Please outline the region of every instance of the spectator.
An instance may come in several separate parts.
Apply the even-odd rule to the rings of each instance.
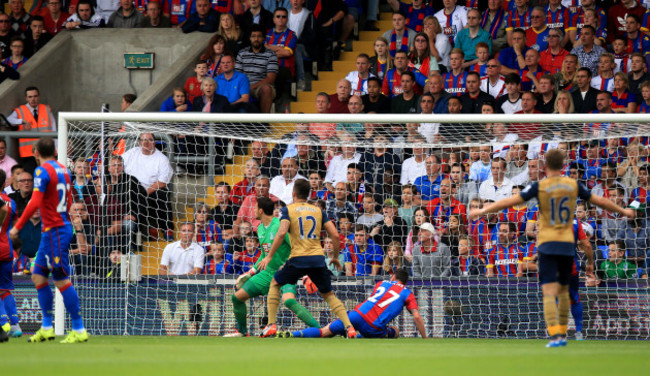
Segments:
[[[40,214],[40,209],[37,209],[23,228],[19,233],[19,237],[23,247],[20,248],[21,254],[31,258],[36,256],[41,238],[42,230],[42,222]]]
[[[218,32],[225,40],[227,49],[236,56],[241,49],[248,43],[248,39],[244,39],[244,32],[238,28],[233,15],[229,13],[221,13],[220,18]]]
[[[367,228],[371,228],[384,219],[383,215],[378,213],[376,210],[377,203],[374,194],[365,194],[363,197],[363,214],[359,215],[356,221],[357,225],[363,225],[367,227]]]
[[[518,245],[513,241],[516,233],[516,228],[514,223],[502,222],[498,226],[498,242],[489,249],[487,257],[486,274],[489,277],[513,277],[517,276],[519,262],[523,260],[523,256],[520,252]]]
[[[255,194],[250,195],[245,197],[240,207],[236,218],[233,225],[233,234],[240,234],[240,227],[244,227],[243,223],[250,223],[252,227],[257,228],[261,222],[255,218],[255,205],[256,207],[258,197],[270,197],[274,202],[279,199],[275,196],[270,194],[269,190],[270,188],[270,178],[265,175],[259,175],[255,182]]]
[[[470,61],[466,61],[463,65],[463,67],[466,67],[469,72],[473,71],[479,73],[481,79],[487,75],[487,64],[490,56],[489,51],[489,47],[487,43],[483,42],[479,42],[475,47],[475,51],[476,59]]]
[[[180,227],[180,240],[172,243],[165,247],[161,260],[159,274],[162,275],[194,275],[199,274],[203,271],[205,253],[203,248],[193,241],[194,232],[195,228],[194,224],[185,222]]]
[[[450,44],[453,44],[457,34],[461,30],[465,28],[468,22],[467,15],[468,17],[467,10],[464,6],[457,6],[457,0],[442,0],[444,8],[435,13],[435,16],[439,22],[444,34],[448,37]]]
[[[542,113],[536,109],[537,103],[537,97],[533,92],[529,91],[524,91],[521,96],[521,100],[522,110],[515,114],[535,114]],[[538,136],[535,132],[536,125],[524,126],[525,125],[520,125],[513,128],[518,131],[519,138],[529,139]]]
[[[480,76],[476,71],[472,71],[467,74],[465,80],[466,88],[464,94],[460,95],[460,99],[463,113],[481,113],[481,108],[485,102],[493,102],[493,98],[488,94],[480,90]]]
[[[289,16],[288,26],[295,34],[298,40],[294,54],[296,62],[297,90],[302,91],[306,89],[304,66],[304,59],[312,57],[317,58],[319,54],[318,47],[318,36],[316,32],[317,27],[315,18],[311,11],[304,7],[305,0],[299,0],[295,1],[291,1]]]
[[[482,182],[479,188],[479,197],[483,200],[491,200],[496,201],[502,198],[509,197],[511,193],[514,183],[505,176],[506,166],[506,162],[501,158],[494,158],[491,163],[491,176],[486,181]]]
[[[330,272],[335,276],[339,276],[343,275],[344,271],[339,270],[333,265],[329,262],[333,259],[333,245],[332,238],[326,236],[323,241],[323,249],[325,253],[326,263]],[[341,265],[345,265],[345,257],[343,252],[338,254],[338,259]]]
[[[501,65],[497,59],[490,59],[487,64],[487,74],[481,78],[480,85],[480,91],[488,94],[495,99],[499,99],[500,97],[508,94],[505,83],[505,78],[501,74]]]
[[[94,10],[98,16],[102,18],[104,23],[108,22],[109,18],[120,6],[120,0],[96,0],[95,2],[96,4],[91,6],[96,9]],[[73,13],[72,9],[69,13]],[[77,3],[77,10],[79,6]],[[72,5],[69,7],[72,8]]]
[[[452,48],[449,38],[442,32],[442,29],[438,20],[435,16],[427,16],[423,22],[423,32],[428,36],[429,42],[429,46],[431,53],[436,59],[439,65],[447,67],[449,66],[449,54]]]
[[[551,28],[548,32],[548,47],[540,51],[540,64],[543,70],[553,74],[559,73],[562,67],[564,59],[569,55],[569,51],[566,50],[561,43],[564,37],[563,29],[557,28]]]
[[[442,172],[439,155],[432,154],[426,157],[425,162],[425,166],[426,174],[415,179],[413,184],[421,194],[422,204],[425,205],[430,201],[439,197],[440,193],[440,185],[445,176]]]
[[[149,233],[153,238],[157,238],[157,229],[162,229],[167,240],[173,239],[171,209],[171,194],[167,185],[172,181],[173,170],[167,157],[155,147],[153,133],[141,133],[140,138],[140,145],[125,152],[123,156],[125,173],[135,177],[146,190],[147,196],[138,197],[139,211],[146,216],[146,222],[149,227]]]
[[[617,237],[621,230],[625,229],[627,221],[628,220],[617,213],[603,211],[601,222],[601,230],[602,238],[607,242],[612,242],[617,240]],[[619,184],[613,184],[608,187],[604,182],[603,187],[597,186],[598,189],[594,192],[609,192],[604,196],[621,206],[625,204],[625,198],[626,196],[624,187]]]
[[[522,77],[521,86],[522,91],[531,91],[536,90],[539,83],[538,80],[546,73],[539,64],[540,58],[539,52],[534,49],[530,49],[526,52],[525,57],[526,67],[518,72],[521,77]]]
[[[533,7],[530,13],[530,27],[526,31],[526,45],[531,48],[539,52],[546,50],[548,46],[548,34],[550,29],[547,25],[546,20],[546,16],[547,12],[541,7]]]
[[[529,174],[528,169],[528,163],[527,156],[529,148],[527,144],[514,143],[508,152],[505,177],[511,180],[516,185],[523,185],[528,179]]]
[[[537,90],[537,100],[536,109],[543,113],[553,113],[556,98],[555,89],[555,82],[553,76],[549,74],[546,74],[539,78]]]
[[[172,88],[172,95],[163,102],[160,109],[161,112],[184,112],[188,111],[192,108],[192,104],[187,98],[186,92],[183,88],[179,87]],[[184,137],[184,135],[179,135],[179,137]]]
[[[420,230],[418,236],[419,241],[416,243],[413,249],[412,269],[414,277],[426,279],[448,277],[451,273],[451,255],[449,247],[445,244],[438,241],[435,237],[435,227],[430,223],[426,222],[419,226]]]
[[[595,36],[595,30],[591,25],[586,25],[582,28],[580,36],[581,44],[580,46],[572,48],[571,53],[577,55],[580,63],[581,67],[590,69],[593,75],[598,74],[598,63],[601,55],[606,52],[604,48],[598,45],[594,44]]]
[[[616,240],[609,243],[608,248],[609,250],[608,255],[608,259],[602,262],[600,266],[601,273],[601,279],[617,281],[634,278],[637,274],[637,269],[635,265],[626,259],[625,253],[626,249],[625,242],[622,240]]]
[[[9,198],[15,201],[16,205],[16,213],[19,218],[32,197],[34,181],[32,174],[24,170],[18,177],[18,184],[19,190],[9,194]]]
[[[392,275],[396,270],[404,268],[408,264],[404,257],[402,245],[399,241],[391,241],[386,248],[386,253],[382,267],[383,273],[387,275]]]
[[[248,78],[245,74],[235,70],[235,57],[229,52],[223,55],[221,59],[221,67],[222,73],[216,77],[217,87],[217,94],[226,97],[233,112],[239,112],[243,113],[252,112],[256,112],[255,107],[249,103],[250,95],[250,86]]]
[[[208,0],[196,0],[195,5],[196,11],[190,14],[186,21],[180,26],[184,33],[188,33],[196,31],[212,33],[217,31],[219,25],[220,13],[212,8]]]
[[[262,0],[248,0],[248,7],[244,14],[238,17],[238,23],[241,30],[248,34],[244,35],[244,40],[249,40],[254,29],[253,25],[259,26],[258,30],[262,32],[263,36],[273,27],[273,14],[262,6]]]
[[[260,174],[260,169],[257,160],[251,158],[245,163],[244,168],[244,179],[240,181],[234,185],[230,194],[230,201],[236,205],[240,204],[246,196],[250,195],[255,193],[254,183],[256,179]]]
[[[54,36],[64,29],[64,25],[66,21],[71,15],[65,11],[62,11],[62,0],[47,0],[47,7],[40,10],[36,13],[42,17],[43,17],[44,21],[45,29],[49,35]]]
[[[25,89],[25,96],[27,103],[16,108],[14,110],[7,119],[10,124],[17,128],[18,131],[28,130],[39,132],[56,132],[56,123],[50,106],[40,103],[40,94],[39,89],[33,86],[30,86]],[[19,154],[21,158],[20,162],[27,172],[33,172],[37,164],[33,154],[33,147],[38,139],[31,139],[19,138]]]
[[[71,205],[70,212],[70,221],[74,230],[74,235],[70,244],[69,252],[75,275],[86,276],[90,275],[90,265],[89,256],[93,250],[95,230],[89,218],[85,205],[82,201],[76,201]]]
[[[120,0],[120,7],[115,12],[111,14],[107,23],[107,27],[112,28],[136,28],[140,26],[144,19],[143,14],[135,9],[132,0]],[[207,1],[205,0],[197,0],[200,1]]]
[[[367,88],[367,93],[361,97],[364,110],[368,113],[390,113],[391,103],[389,98],[381,93],[382,81],[377,77],[369,77],[366,82]]]
[[[195,64],[194,72],[196,73],[196,76],[190,77],[185,82],[184,88],[188,96],[188,100],[193,103],[196,98],[201,96],[202,94],[201,88],[203,81],[207,76],[208,68],[208,64],[206,60],[198,60]]]
[[[357,210],[354,204],[348,200],[348,190],[346,182],[337,182],[335,185],[334,196],[327,200],[326,207],[326,213],[329,219],[335,221],[339,220],[340,216],[347,213],[352,216],[352,222],[357,214]]]
[[[382,249],[386,249],[392,241],[398,241],[400,244],[404,242],[406,238],[407,226],[403,219],[398,216],[398,208],[399,206],[396,200],[390,198],[383,201],[383,220],[377,223],[371,230],[370,235],[377,245],[378,244]]]
[[[420,123],[417,132],[426,138],[427,142],[431,143],[436,142],[439,133],[440,123]],[[421,110],[421,114],[426,114],[430,115],[433,114],[434,98],[430,93],[425,93],[420,97],[419,106]]]
[[[217,243],[222,242],[222,231],[217,222],[213,220],[209,220],[209,207],[205,204],[196,204],[194,213],[195,237],[195,242],[202,247],[203,247],[206,253],[212,248],[216,247]]]
[[[15,77],[19,73],[15,71],[20,68],[28,59],[24,54],[24,42],[19,36],[15,36],[11,38],[10,45],[11,55],[2,61],[2,65],[6,70],[7,75],[11,74]]]
[[[7,195],[19,190],[19,185],[18,181],[19,179],[18,177],[24,170],[22,166],[16,163],[11,169],[11,175],[6,180],[4,190],[3,190]]]
[[[295,68],[296,62],[294,54],[298,40],[296,34],[287,27],[288,19],[288,12],[286,8],[276,8],[274,12],[273,23],[274,21],[274,28],[270,30],[266,36],[265,47],[274,52],[277,56],[279,67],[278,77],[276,81],[276,86],[282,84],[287,81],[291,81],[295,75]]]
[[[531,19],[532,7],[529,7],[526,0],[514,0],[510,5],[508,17],[506,19],[506,32],[509,45],[514,45],[514,40],[513,36],[514,32],[517,28],[521,28],[524,33],[531,27]],[[529,47],[528,43],[525,44]]]
[[[11,177],[12,173],[13,167],[17,165],[17,163],[11,156],[7,155],[7,145],[5,139],[0,139],[0,170],[4,171],[6,176]],[[8,178],[5,183],[8,187],[12,183],[11,178]],[[4,189],[3,185],[0,189]]]
[[[435,71],[430,74],[428,84],[429,92],[433,97],[434,101],[433,108],[433,113],[440,114],[447,113],[448,100],[453,95],[444,90],[443,77],[437,72]]]
[[[102,27],[105,25],[105,20],[101,14],[96,14],[90,0],[79,0],[77,6],[76,13],[67,18],[63,26],[68,30],[83,29]],[[100,7],[98,4],[98,10]]]
[[[407,54],[413,44],[416,32],[406,27],[406,14],[400,11],[393,11],[392,16],[392,22],[393,28],[383,33],[382,37],[387,41],[390,41],[389,50],[390,56],[394,58],[397,51],[405,51]]]
[[[461,237],[458,241],[458,251],[459,255],[456,257],[452,257],[451,262],[451,275],[456,276],[476,276],[484,274],[484,264],[480,258],[470,254],[471,244],[471,239],[468,237]]]
[[[409,70],[405,72],[401,73],[401,93],[393,97],[391,101],[391,113],[416,113],[418,109],[419,96],[414,92],[415,80],[415,74]]]
[[[554,105],[554,109],[553,113],[565,114],[566,113],[575,113],[575,107],[571,93],[565,90],[558,91]]]
[[[416,196],[418,195],[417,189],[414,185],[410,184],[407,184],[401,187],[402,194],[401,199],[401,205],[398,209],[398,213],[399,217],[403,219],[409,230],[410,230],[413,224],[413,219],[415,211],[418,207],[414,203],[419,200]]]
[[[475,181],[479,185],[485,181],[490,177],[491,169],[491,158],[492,148],[486,145],[482,145],[479,149],[479,159],[471,164],[470,169],[469,175],[469,179]]]
[[[479,10],[471,7],[466,13],[467,23],[467,28],[464,28],[458,31],[455,40],[455,46],[463,51],[465,55],[466,66],[469,66],[478,62],[477,54],[475,53],[478,43],[487,43],[490,54],[491,54],[492,44],[490,33],[482,29],[480,25],[481,18],[481,14]]]
[[[427,150],[424,146],[426,140],[422,135],[418,135],[414,138],[413,157],[403,160],[400,178],[400,185],[411,184],[415,183],[416,179],[427,174],[425,161],[427,156]]]
[[[426,77],[418,71],[414,69],[410,69],[408,65],[407,53],[403,51],[397,51],[394,59],[395,67],[389,70],[384,77],[382,88],[382,93],[392,99],[397,95],[401,94],[402,91],[401,86],[401,77],[404,72],[410,71],[414,73],[416,85],[415,85],[413,90],[416,94],[420,94],[422,92],[422,88],[426,85]]]
[[[201,83],[201,87],[202,95],[195,98],[192,107],[192,111],[197,112],[222,113],[231,112],[231,107],[227,98],[221,95],[216,93],[216,84],[215,80],[209,77],[205,77]]]
[[[236,69],[248,76],[252,96],[258,100],[260,109],[262,113],[269,113],[276,94],[274,86],[279,68],[277,55],[272,50],[268,49],[264,46],[264,30],[259,26],[253,26],[250,32],[250,38],[251,46],[243,49],[239,53],[236,60]],[[260,0],[252,0],[252,3]]]
[[[463,68],[464,54],[462,50],[458,48],[454,48],[450,54],[450,71],[444,74],[443,78],[445,85],[445,90],[451,94],[459,97],[466,92],[466,81],[468,73]],[[449,1],[456,1],[454,0],[446,0]]]
[[[352,89],[349,81],[345,79],[338,80],[336,92],[337,93],[329,95],[330,106],[329,109],[329,113],[349,113],[348,103],[350,99]]]
[[[277,197],[286,204],[289,205],[293,202],[292,194],[295,181],[300,179],[307,180],[307,178],[297,173],[298,166],[295,158],[287,157],[282,160],[282,174],[276,176],[271,180],[269,192]]]
[[[154,0],[150,0],[146,5],[146,15],[140,24],[140,27],[145,28],[171,28],[171,21],[169,17],[162,14],[161,6],[160,2]]]
[[[612,108],[612,96],[610,92],[606,91],[601,91],[597,93],[596,102],[596,110],[592,111],[592,113],[604,113],[609,114],[614,112]],[[607,132],[607,127],[611,124],[607,123],[599,123],[593,124],[593,123],[589,125],[590,132],[595,135],[605,135]]]
[[[11,23],[9,15],[3,14],[0,13],[0,45],[1,59],[5,59],[11,55],[10,47],[12,37],[15,35],[11,27]]]
[[[345,132],[353,135],[357,137],[361,136],[364,130],[364,124],[360,123],[338,123],[336,127],[337,133]],[[355,115],[355,114],[359,114],[364,113],[363,101],[360,96],[352,95],[347,100],[348,113]]]
[[[388,143],[388,139],[386,135],[380,133],[374,136],[372,140],[374,147],[371,149],[367,149],[361,157],[359,163],[360,168],[365,172],[364,180],[367,185],[371,187],[373,191],[377,191],[383,184],[383,177],[386,169],[394,170],[399,167],[400,163],[399,158],[395,155],[391,149],[387,147]]]
[[[526,44],[526,33],[522,28],[518,27],[513,30],[508,32],[508,40],[511,41],[511,47],[506,47],[499,52],[499,60],[502,66],[502,71],[504,74],[517,73],[526,67],[525,55],[529,48]]]
[[[601,45],[606,44],[607,30],[606,32],[607,17],[604,10],[595,5],[595,0],[581,0],[581,6],[576,7],[576,9],[573,13],[575,29],[569,31],[570,39],[573,43],[573,47],[577,47],[581,42],[579,37],[582,29],[585,25],[589,25],[593,27],[596,32],[597,37],[596,44]]]
[[[599,91],[591,86],[592,72],[589,68],[583,67],[577,70],[576,76],[577,90],[573,91],[572,95],[576,113],[590,113],[596,110],[597,95]]]
[[[492,41],[492,48],[495,55],[504,48],[507,48],[506,24],[507,12],[502,7],[502,0],[488,0],[488,9],[483,14],[480,24],[481,28],[488,32]]]
[[[15,34],[20,36],[23,40],[26,38],[29,22],[31,18],[24,8],[24,0],[9,0],[10,20],[12,29]]]
[[[614,67],[615,69],[614,56],[609,53],[604,53],[599,57],[598,75],[593,77],[591,81],[591,86],[601,91],[606,91],[610,92],[610,93],[614,91]]]
[[[580,69],[578,58],[575,54],[569,54],[563,59],[561,70],[553,75],[555,80],[556,86],[556,90],[566,90],[570,92],[576,91],[577,87],[577,74],[579,67]],[[543,69],[547,70],[547,67],[542,66]],[[553,33],[557,32],[554,29],[552,32]]]
[[[378,37],[374,43],[374,49],[375,55],[371,57],[369,61],[370,65],[369,72],[381,80],[383,80],[386,72],[392,68],[393,62],[389,52],[389,45],[387,40],[382,37]]]
[[[345,266],[346,276],[374,276],[380,273],[383,262],[384,253],[381,247],[375,243],[368,233],[367,227],[362,224],[355,225],[354,239],[354,243],[348,246],[343,252],[345,260]]]
[[[434,14],[434,10],[422,0],[413,0],[412,3],[408,4],[404,2],[396,0],[387,0],[393,11],[401,11],[406,17],[406,21],[405,25],[409,28],[417,32],[421,32],[423,28],[423,19]]]
[[[470,201],[478,197],[478,186],[475,181],[467,179],[463,171],[462,165],[459,163],[452,163],[449,177],[450,177],[452,185],[456,187],[453,191],[454,197],[463,205],[467,207]]]
[[[430,220],[430,216],[428,210],[424,207],[419,206],[415,211],[412,219],[413,223],[410,228],[407,238],[404,255],[405,254],[406,261],[411,262],[413,258],[413,253],[412,253],[414,246],[418,241],[420,226]]]
[[[612,98],[612,109],[617,113],[636,113],[637,111],[636,95],[630,92],[629,87],[628,75],[623,72],[619,72],[614,75],[614,88]]]
[[[226,253],[223,243],[217,242],[207,250],[205,262],[203,269],[202,274],[213,275],[234,274],[234,264],[231,253]]]
[[[230,186],[225,182],[219,182],[216,186],[215,191],[216,205],[210,212],[210,218],[213,218],[219,225],[223,231],[232,231],[233,225],[237,217],[237,214],[239,210],[239,206],[228,199],[231,197]],[[250,195],[256,195],[254,189],[249,190]],[[242,197],[242,203],[245,198],[246,197]]]
[[[648,164],[643,163],[642,156],[646,147],[635,141],[628,143],[627,149],[627,158],[621,162],[617,161],[617,175],[621,183],[631,191],[630,201],[637,199],[639,190],[638,188],[641,181],[641,175],[647,171],[645,166]],[[643,190],[645,187],[647,180],[643,183]],[[613,156],[620,153],[613,153]],[[636,194],[632,193],[636,190]],[[648,200],[643,200],[644,202]]]
[[[375,75],[369,72],[370,64],[370,59],[368,55],[364,53],[357,55],[356,64],[357,70],[349,72],[345,79],[349,81],[352,88],[351,95],[362,96],[368,94],[368,79],[371,77],[375,77]]]
[[[423,32],[418,32],[415,37],[413,45],[409,53],[409,65],[421,72],[424,76],[428,77],[431,72],[435,71],[439,72],[440,70],[436,57],[431,54],[430,44],[428,35]]]
[[[639,217],[627,221],[624,227],[617,233],[617,239],[624,239],[625,248],[627,255],[627,260],[635,264],[637,268],[645,269],[647,267],[646,258],[646,253],[650,246],[650,230],[647,226],[646,217],[644,219],[645,205],[640,205],[637,211]]]
[[[635,0],[621,0],[607,10],[607,43],[611,44],[616,36],[624,36],[628,31],[626,27],[627,25],[627,18],[631,15],[635,15],[637,18],[637,24],[643,18],[647,9]]]
[[[208,67],[207,76],[214,78],[222,73],[222,69],[221,62],[223,57],[225,53],[231,53],[227,49],[226,45],[226,41],[224,37],[219,34],[215,34],[209,41],[205,51],[201,57],[201,60],[206,60]]]
[[[26,57],[31,57],[47,43],[51,40],[52,36],[45,31],[44,21],[42,17],[37,15],[32,17],[29,24],[29,29],[26,33],[25,44],[24,48]]]
[[[631,69],[628,75],[629,82],[630,88],[630,92],[635,94],[637,98],[637,102],[640,103],[642,98],[641,94],[641,90],[640,86],[643,82],[650,81],[650,74],[645,72],[646,64],[646,60],[644,56],[640,53],[633,53],[630,58],[630,63]]]

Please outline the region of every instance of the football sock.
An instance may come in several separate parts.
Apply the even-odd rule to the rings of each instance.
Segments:
[[[4,327],[4,325],[9,323],[9,318],[6,311],[3,303],[1,301],[0,304],[0,327]]]
[[[239,299],[233,294],[232,296],[233,310],[236,319],[237,329],[240,333],[244,335],[248,333],[247,326],[247,314],[246,303]]]
[[[581,332],[583,327],[583,307],[582,302],[577,302],[573,304],[571,304],[571,311],[574,321],[576,329],[576,331]]]
[[[285,301],[285,306],[291,310],[299,319],[312,328],[319,328],[319,324],[305,307],[300,304],[294,299],[289,299]]]
[[[351,324],[344,305],[334,294],[330,294],[325,300],[334,314],[341,320],[347,329]]]
[[[8,291],[0,297],[2,300],[11,325],[17,325],[19,322],[19,318],[17,310],[15,297],[11,294],[12,293]]]
[[[570,307],[570,298],[568,292],[563,292],[558,297],[558,309],[560,336],[566,336],[568,323],[568,319]]]
[[[79,303],[79,299],[75,289],[71,282],[67,284],[67,285],[59,289],[63,297],[64,303],[66,310],[70,313],[72,326],[73,330],[80,332],[84,330],[83,322],[81,317]]]
[[[547,326],[549,336],[554,337],[560,334],[559,322],[558,315],[558,308],[555,296],[543,296],[543,305],[544,315]]]
[[[53,326],[53,295],[48,283],[41,284],[43,285],[36,286],[37,291],[37,295],[39,303],[42,313],[42,325],[43,329],[51,329]]]
[[[275,324],[277,317],[277,313],[280,301],[280,286],[276,284],[271,284],[268,292],[267,299],[268,321],[268,325]]]
[[[319,328],[310,327],[300,331],[296,331],[292,333],[294,337],[299,338],[320,338],[321,336],[321,329]]]

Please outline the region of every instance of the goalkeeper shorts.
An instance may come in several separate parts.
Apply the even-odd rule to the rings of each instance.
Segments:
[[[273,279],[273,275],[264,271],[263,271],[256,274],[249,279],[242,287],[251,298],[253,297],[267,295],[268,293],[271,281]],[[296,285],[295,284],[291,285],[286,285],[282,286],[281,291],[282,294],[287,293],[293,293],[295,296],[297,293]]]

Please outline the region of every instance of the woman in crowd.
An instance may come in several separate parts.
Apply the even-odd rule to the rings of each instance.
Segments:
[[[375,40],[374,47],[375,55],[370,58],[370,72],[379,78],[383,80],[385,73],[393,67],[392,59],[389,53],[389,45],[387,40],[383,37],[379,37]]]
[[[564,90],[560,90],[557,95],[554,105],[554,112],[552,113],[558,114],[562,114],[575,113],[575,109],[573,100],[572,96],[568,91]]]
[[[555,82],[555,86],[556,91],[562,90],[566,90],[570,92],[577,88],[576,78],[578,69],[580,69],[580,63],[578,57],[574,54],[569,54],[563,59],[561,70],[553,75]]]
[[[409,54],[409,66],[419,70],[424,75],[428,78],[430,71],[439,71],[440,69],[436,58],[431,53],[428,35],[422,32],[417,34],[416,34],[413,45]]]
[[[227,43],[225,37],[219,34],[215,34],[210,40],[204,53],[201,57],[201,59],[207,61],[208,65],[208,69],[207,76],[213,78],[221,74],[221,59],[226,51],[228,51],[226,47]]]
[[[225,38],[227,48],[236,56],[239,51],[246,45],[245,41],[243,39],[243,34],[240,30],[236,25],[233,15],[228,13],[223,13],[220,17],[220,22],[218,32],[218,34]]]
[[[452,48],[448,37],[443,34],[441,26],[437,18],[433,16],[427,16],[423,22],[423,32],[428,36],[429,42],[429,47],[431,55],[435,57],[438,64],[442,65],[448,68],[449,64],[449,55]]]
[[[636,95],[629,91],[629,80],[627,74],[623,72],[619,72],[614,75],[614,90],[612,94],[612,104],[611,106],[614,112],[619,113],[636,113],[637,108]]]

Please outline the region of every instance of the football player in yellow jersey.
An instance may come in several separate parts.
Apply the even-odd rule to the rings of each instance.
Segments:
[[[566,337],[570,299],[568,289],[575,247],[575,240],[573,232],[573,218],[578,197],[604,209],[633,219],[635,214],[633,209],[625,209],[605,198],[593,194],[575,180],[562,175],[564,160],[564,153],[556,148],[546,152],[545,159],[547,177],[526,187],[521,193],[487,205],[481,209],[472,209],[469,216],[471,220],[491,212],[496,212],[522,203],[534,197],[539,201],[539,232],[537,241],[539,258],[539,278],[542,286],[544,314],[548,332],[551,339],[546,347],[555,347],[566,346]]]
[[[321,209],[306,202],[310,192],[310,185],[307,180],[301,179],[295,182],[292,194],[293,203],[282,209],[280,227],[276,234],[269,253],[257,265],[258,270],[264,270],[277,250],[282,244],[288,231],[291,244],[291,253],[283,268],[276,272],[269,288],[267,301],[268,315],[268,324],[262,333],[261,337],[269,337],[277,334],[276,318],[280,299],[280,287],[286,284],[294,284],[306,274],[316,286],[334,314],[342,321],[347,331],[348,338],[356,338],[356,332],[349,319],[344,305],[334,294],[331,287],[331,280],[320,238],[321,231],[324,227],[333,242],[333,256],[330,262],[342,271],[342,266],[338,258],[340,244],[338,230]]]

